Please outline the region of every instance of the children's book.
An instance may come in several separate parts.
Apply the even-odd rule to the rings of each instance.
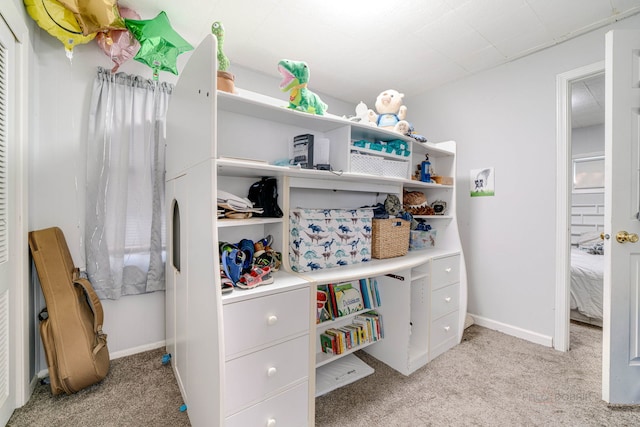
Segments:
[[[344,283],[342,284],[334,285],[333,289],[337,308],[338,317],[343,316],[363,310],[364,308],[362,297],[360,290],[352,285],[352,283]]]
[[[370,280],[368,279],[360,279],[359,284],[360,284],[360,288],[363,300],[364,307],[369,309],[373,308],[372,303],[372,297],[370,285]]]
[[[317,310],[316,323],[321,323],[333,319],[333,314],[332,310],[331,297],[329,292],[328,285],[317,285]]]
[[[336,346],[336,342],[334,337],[330,335],[324,333],[320,335],[321,346],[322,350],[324,353],[335,354]]]

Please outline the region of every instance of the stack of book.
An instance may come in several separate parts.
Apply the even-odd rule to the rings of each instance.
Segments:
[[[321,349],[325,353],[334,354],[338,355],[365,344],[376,342],[384,338],[384,334],[381,317],[376,311],[369,311],[353,316],[352,323],[340,327],[330,328],[324,331],[320,336]]]

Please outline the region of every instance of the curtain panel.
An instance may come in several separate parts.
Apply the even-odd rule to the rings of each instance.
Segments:
[[[100,299],[117,299],[121,296],[165,290],[164,164],[165,146],[165,117],[173,85],[154,81],[123,73],[114,73],[99,67],[93,84],[88,127],[86,219],[85,224],[86,273]]]

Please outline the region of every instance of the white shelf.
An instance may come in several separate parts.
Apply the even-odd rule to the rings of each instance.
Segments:
[[[316,386],[315,397],[323,395],[331,391],[351,383],[374,373],[374,369],[369,366],[353,354],[349,354],[338,361],[316,369]]]
[[[233,291],[227,294],[222,294],[222,304],[234,303],[254,298],[261,297],[274,293],[278,293],[284,290],[291,290],[307,286],[310,286],[309,282],[305,279],[295,274],[288,273],[280,269],[279,271],[272,273],[275,281],[271,284],[258,286],[252,289],[243,289],[235,287]]]
[[[453,216],[449,215],[414,215],[413,218],[422,219],[453,219]]]
[[[316,353],[316,368],[319,368],[325,365],[329,364],[333,364],[339,361],[345,357],[359,350],[361,350],[371,345],[375,344],[384,340],[382,337],[381,339],[363,344],[357,346],[347,350],[342,353],[336,355],[327,353],[321,352]]]
[[[460,253],[459,249],[450,250],[433,248],[417,251],[409,251],[406,255],[399,257],[380,260],[376,259],[366,262],[333,268],[301,273],[307,280],[320,284],[342,282],[359,279],[365,277],[373,277],[396,272],[405,269],[409,269],[422,264],[429,258],[456,254]]]
[[[237,227],[241,227],[255,225],[277,223],[283,223],[283,218],[253,217],[252,218],[242,219],[222,218],[217,220],[217,228]]]

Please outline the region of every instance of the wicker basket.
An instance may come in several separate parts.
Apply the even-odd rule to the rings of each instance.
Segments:
[[[408,251],[410,231],[410,222],[399,218],[390,218],[388,219],[373,219],[372,224],[372,257],[380,259],[391,258],[406,255]]]

